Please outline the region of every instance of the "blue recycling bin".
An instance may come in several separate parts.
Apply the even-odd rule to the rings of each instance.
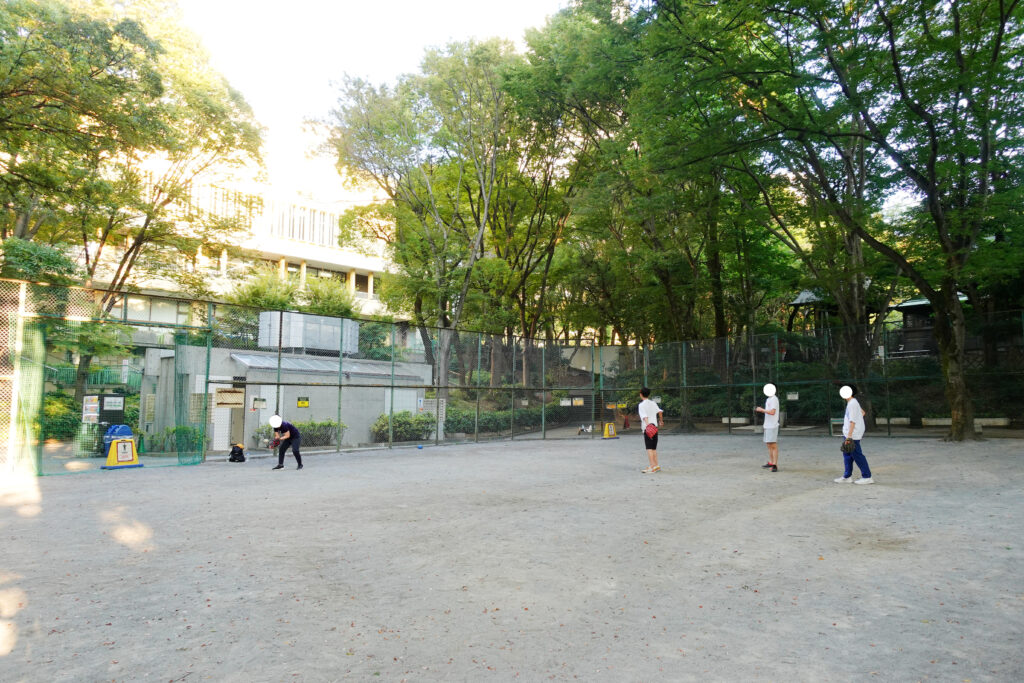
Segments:
[[[103,449],[102,456],[105,457],[109,452],[110,445],[114,440],[128,438],[132,438],[133,434],[129,425],[111,425],[107,430],[103,437]]]

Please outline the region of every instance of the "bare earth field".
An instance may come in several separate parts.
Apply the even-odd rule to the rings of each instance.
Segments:
[[[955,445],[928,439],[864,439],[877,485],[833,484],[842,469],[838,438],[782,436],[779,473],[768,473],[760,436],[664,434],[661,441],[662,474],[642,475],[642,439],[523,441],[307,456],[304,470],[271,471],[271,459],[7,480],[0,495],[0,681],[477,681],[481,680],[700,681],[1024,681],[1024,442],[1002,439]]]

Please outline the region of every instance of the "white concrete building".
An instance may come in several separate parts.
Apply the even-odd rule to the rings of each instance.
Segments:
[[[354,245],[350,248],[339,246],[338,218],[345,209],[373,199],[369,198],[331,204],[308,201],[291,201],[258,196],[252,215],[249,235],[239,246],[254,253],[254,259],[232,259],[224,252],[217,254],[199,253],[196,266],[210,273],[212,286],[218,293],[228,291],[237,280],[248,276],[260,260],[278,269],[282,277],[295,276],[303,286],[310,278],[331,277],[342,279],[351,291],[362,314],[371,315],[384,312],[375,292],[375,278],[388,268],[383,243]],[[252,197],[214,187],[201,187],[195,192],[193,201],[198,202],[203,209],[214,214],[230,214],[237,209],[230,204],[241,196]]]

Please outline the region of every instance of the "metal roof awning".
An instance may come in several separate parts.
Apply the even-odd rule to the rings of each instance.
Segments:
[[[338,375],[338,359],[299,358],[290,356],[282,356],[280,360],[282,372],[294,372]],[[380,366],[345,358],[342,369],[346,377],[356,376],[363,378],[371,378],[390,381],[392,375],[390,369],[383,371]],[[278,370],[278,356],[272,355],[241,353],[232,353],[231,358],[254,370]],[[407,382],[423,381],[421,376],[410,374],[395,374],[393,378]]]
[[[333,362],[315,359],[286,357],[280,357],[281,369],[285,371],[291,371],[319,373],[330,373],[337,374],[338,370],[337,361]],[[266,370],[276,370],[278,366],[278,357],[256,354],[232,353],[231,358],[243,364],[248,368]]]

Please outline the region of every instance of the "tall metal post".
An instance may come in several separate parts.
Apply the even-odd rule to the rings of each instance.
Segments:
[[[515,338],[513,335],[511,342],[512,367],[511,378],[511,383],[512,387],[510,390],[511,399],[510,422],[510,431],[511,439],[514,439],[514,427],[516,383],[516,345]]]
[[[733,410],[732,403],[732,378],[730,370],[730,345],[728,336],[725,341],[725,357],[726,379],[728,381],[727,390],[727,431],[731,436],[732,430],[732,414]]]
[[[395,378],[395,327],[392,322],[391,331],[391,345],[390,349],[391,359],[390,401],[389,402],[388,429],[388,447],[393,448],[393,432],[394,400]]]
[[[680,409],[680,427],[683,426],[684,415],[689,415],[688,397],[687,362],[687,342],[681,342],[681,381],[680,396],[681,400]]]
[[[212,351],[213,329],[213,306],[212,302],[207,302],[206,358],[205,361],[205,379],[203,400],[202,421],[200,432],[200,461],[205,462],[207,438],[209,395],[210,375],[210,371]]]
[[[891,406],[890,387],[887,370],[888,340],[888,328],[884,326],[882,328],[883,341],[882,350],[882,358],[883,380],[885,384],[886,405],[887,425],[887,436],[892,437],[892,421]]]
[[[275,414],[281,416],[280,402],[281,394],[281,368],[282,358],[283,336],[283,311],[279,311],[279,329],[277,355],[276,395],[275,404]]]
[[[337,445],[339,453],[341,449],[344,429],[342,425],[342,406],[343,392],[344,372],[343,368],[344,348],[344,339],[345,319],[341,318],[339,321],[339,351],[338,374],[337,417]]]
[[[648,342],[644,340],[642,349],[643,353],[643,382],[644,386],[649,386],[649,379],[648,375],[649,367],[649,349]]]
[[[542,440],[546,438],[546,347],[542,342],[541,349],[541,362],[542,370],[541,374],[542,386],[542,396],[541,400],[542,416]]]
[[[480,413],[481,391],[480,385],[481,377],[482,336],[482,333],[477,333],[478,342],[477,355],[476,390],[476,408],[474,432],[474,441],[479,443],[479,425]]]
[[[780,362],[780,358],[778,338],[778,334],[777,331],[774,335],[774,371],[772,380],[775,384],[779,384],[780,374],[779,376]]]
[[[592,436],[593,438],[593,428],[596,422],[596,379],[597,367],[596,344],[592,344],[592,389],[591,394],[592,414],[591,418]]]

